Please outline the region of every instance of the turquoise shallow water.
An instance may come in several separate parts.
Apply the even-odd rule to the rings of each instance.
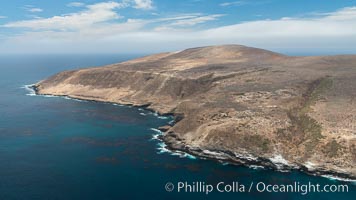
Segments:
[[[187,157],[173,156],[168,153],[159,153],[160,142],[151,138],[156,132],[151,129],[169,123],[170,118],[159,118],[152,113],[138,108],[100,103],[74,100],[56,97],[30,96],[28,91],[22,86],[36,82],[59,71],[81,67],[107,64],[132,58],[136,56],[98,55],[83,55],[79,56],[59,55],[14,56],[0,56],[0,199],[87,199],[196,199],[337,199],[354,199],[356,188],[354,184],[335,181],[320,177],[309,176],[303,173],[296,171],[285,173],[266,170],[256,170],[245,167],[226,165],[211,160],[192,159]],[[267,184],[292,184],[296,182],[303,184],[309,182],[322,185],[333,184],[347,184],[349,192],[329,193],[311,193],[304,195],[297,193],[281,193],[257,192],[254,188],[250,192],[220,193],[215,191],[207,195],[202,192],[191,193],[185,192],[177,192],[177,185],[180,181],[192,184],[197,181],[215,185],[220,182],[231,183],[236,181],[241,184],[249,186],[251,182],[263,182]],[[167,182],[172,182],[176,188],[171,192],[166,192],[165,187]]]

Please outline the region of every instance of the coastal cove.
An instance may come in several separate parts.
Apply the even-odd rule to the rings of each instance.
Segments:
[[[260,162],[245,158],[246,165],[250,167],[232,165],[233,160],[219,159],[219,156],[229,156],[223,152],[211,152],[196,150],[183,151],[171,147],[157,128],[172,123],[172,116],[161,116],[143,107],[82,100],[30,94],[23,85],[36,82],[59,71],[91,66],[97,66],[127,60],[136,56],[102,56],[84,55],[80,58],[63,54],[61,58],[50,56],[22,57],[21,59],[13,57],[1,57],[0,63],[1,71],[1,87],[0,111],[1,115],[0,128],[0,157],[1,161],[0,176],[2,180],[0,187],[0,199],[22,199],[26,198],[49,199],[143,199],[149,196],[156,199],[214,199],[218,198],[249,199],[320,199],[351,198],[355,196],[355,184],[351,182],[336,181],[327,178],[309,175],[294,169],[284,172],[275,171],[273,167],[261,170]],[[192,183],[198,181],[214,184],[222,181],[228,183],[237,181],[246,185],[252,181],[279,184],[290,184],[296,181],[301,183],[338,184],[347,184],[350,188],[348,193],[312,193],[305,195],[297,193],[260,193],[255,191],[251,193],[212,193],[207,196],[203,193],[190,193],[166,192],[165,187],[166,182],[186,181]],[[252,160],[251,164],[246,162]]]

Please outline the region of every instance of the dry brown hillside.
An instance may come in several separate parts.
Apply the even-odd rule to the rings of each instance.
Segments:
[[[77,98],[137,105],[144,105],[163,114],[175,114],[177,123],[172,127],[165,127],[164,139],[170,148],[182,150],[198,155],[212,158],[225,159],[236,163],[259,164],[274,168],[299,168],[306,171],[323,174],[335,174],[341,176],[356,178],[356,55],[292,57],[260,49],[237,45],[224,45],[188,49],[178,52],[157,54],[121,63],[101,67],[62,72],[36,84],[38,94],[66,95]]]

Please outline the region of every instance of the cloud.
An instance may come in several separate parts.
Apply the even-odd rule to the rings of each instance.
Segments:
[[[78,13],[44,19],[21,21],[5,24],[5,27],[31,28],[31,30],[8,38],[0,47],[0,51],[16,51],[20,50],[32,52],[34,45],[43,47],[37,51],[94,53],[99,52],[123,52],[128,53],[169,51],[196,46],[233,43],[259,47],[274,50],[294,50],[299,49],[311,51],[319,51],[335,50],[356,52],[356,30],[354,26],[356,22],[356,7],[347,7],[328,13],[307,17],[291,18],[287,16],[276,20],[259,20],[202,29],[197,29],[195,25],[219,19],[222,15],[218,14],[205,15],[201,13],[190,13],[173,16],[160,17],[161,15],[154,19],[128,19],[124,21],[116,21],[120,16],[114,10],[123,6],[113,2],[86,6],[86,9]]]
[[[223,7],[232,6],[237,6],[244,5],[247,3],[243,1],[235,1],[233,2],[225,2],[218,4]]]
[[[1,16],[0,14],[0,19],[3,19],[8,17],[6,16]]]
[[[152,0],[134,0],[135,5],[133,7],[137,9],[139,9],[148,10],[153,9],[153,4]]]
[[[253,5],[261,5],[269,3],[269,0],[261,1],[249,1],[243,0],[245,1],[240,1],[226,2],[220,3],[219,6],[224,7],[238,6]]]
[[[345,8],[332,13],[329,13],[325,14],[325,20],[340,21],[347,21],[351,20],[352,21],[356,19],[356,7],[347,7]]]
[[[210,21],[216,20],[225,15],[219,14],[215,14],[213,15],[199,16],[195,16],[188,18],[184,19],[180,19],[170,24],[172,26],[192,26],[203,23]]]
[[[42,30],[78,30],[92,25],[98,23],[107,21],[121,18],[122,17],[113,10],[126,6],[116,2],[105,2],[86,6],[86,10],[77,13],[73,13],[59,16],[55,16],[50,18],[39,19],[18,21],[9,23],[4,25],[3,27],[14,28],[25,28]]]
[[[43,12],[43,9],[39,8],[32,8],[27,10],[30,12]]]
[[[226,15],[220,14],[205,15],[201,13],[189,13],[185,14],[177,15],[175,16],[158,18],[153,20],[150,20],[150,23],[161,23],[159,22],[163,23],[154,28],[155,31],[172,30],[190,28],[195,26],[196,25],[206,23],[210,21],[217,20],[221,17]]]
[[[81,2],[70,2],[72,3],[68,3],[67,6],[70,7],[81,7],[85,6],[85,4]]]
[[[43,9],[36,7],[35,7],[32,5],[27,5],[23,7],[25,8],[24,9],[29,12],[35,13],[39,12],[43,12]]]

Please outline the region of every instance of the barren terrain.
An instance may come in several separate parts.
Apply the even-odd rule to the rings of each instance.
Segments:
[[[316,174],[329,174],[356,179],[356,55],[293,57],[255,48],[237,45],[223,45],[188,49],[180,52],[158,54],[107,66],[62,72],[36,84],[37,94],[63,95],[83,99],[145,106],[162,114],[174,114],[177,122],[171,127],[161,127],[165,132],[163,138],[170,148],[189,152],[196,155],[250,165],[263,165],[270,168],[281,169],[296,168]]]

